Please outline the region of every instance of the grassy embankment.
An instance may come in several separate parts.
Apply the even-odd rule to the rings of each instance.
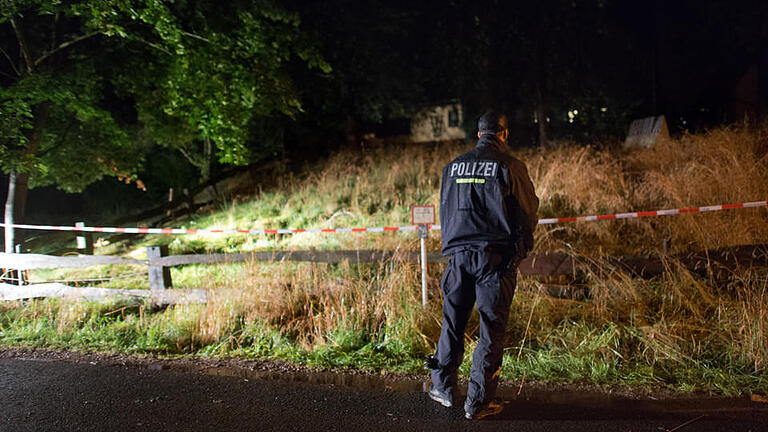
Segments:
[[[181,354],[273,358],[314,365],[420,371],[421,359],[433,349],[440,327],[439,265],[430,265],[430,301],[428,311],[421,311],[418,267],[397,259],[379,264],[254,263],[213,267],[190,266],[173,270],[174,285],[209,288],[211,301],[205,305],[173,307],[156,313],[141,306],[77,304],[49,300],[0,305],[0,345],[66,348],[174,355]],[[587,300],[557,299],[541,295],[543,280],[520,277],[510,321],[502,378],[617,385],[659,385],[685,391],[700,390],[718,393],[768,392],[768,269],[735,271],[725,279],[692,274],[671,261],[666,275],[650,280],[637,280],[620,273],[585,274],[578,280],[592,292]],[[527,164],[541,201],[540,218],[764,200],[768,197],[768,163],[766,134],[739,129],[721,129],[668,142],[651,149],[624,153],[607,146],[583,147],[564,145],[556,150],[515,152]],[[469,146],[447,144],[436,147],[376,148],[340,154],[297,175],[279,178],[277,185],[174,224],[189,227],[297,228],[407,225],[410,204],[437,204],[441,166]],[[768,213],[765,208],[633,220],[539,226],[536,251],[558,250],[599,259],[604,255],[658,253],[663,239],[670,239],[671,253],[741,244],[765,243],[768,238]],[[140,256],[146,244],[168,242],[173,253],[319,248],[416,250],[418,243],[413,233],[251,237],[253,236],[149,238],[103,246],[98,253]],[[135,272],[139,269],[117,267],[75,272],[36,272],[33,276],[42,279],[97,276]],[[144,276],[110,282],[111,287],[146,287]],[[467,374],[474,345],[470,342],[462,372]],[[430,250],[439,249],[439,233],[429,239]],[[474,317],[468,328],[471,341],[478,326]]]

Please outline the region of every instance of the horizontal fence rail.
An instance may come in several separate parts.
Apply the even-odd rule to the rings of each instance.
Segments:
[[[92,255],[70,256],[55,256],[36,254],[28,254],[0,253],[0,268],[6,268],[19,270],[42,269],[71,268],[84,268],[102,265],[121,265],[125,264],[138,265],[147,265],[147,261],[111,256]]]
[[[417,264],[420,260],[419,251],[353,250],[340,250],[338,251],[280,251],[233,253],[175,255],[156,257],[144,260],[108,256],[84,255],[73,257],[63,257],[33,254],[16,254],[0,253],[0,268],[21,270],[67,268],[83,268],[102,265],[136,265],[152,267],[172,267],[188,265],[209,265],[251,262],[269,262],[282,261],[328,263],[371,263],[395,260]],[[574,262],[569,254],[555,252],[534,255],[522,260],[519,269],[523,275],[557,275],[574,273]],[[449,259],[438,252],[429,252],[427,261],[431,263],[446,263]]]
[[[419,263],[419,251],[355,250],[311,251],[276,251],[208,254],[189,254],[155,257],[145,260],[110,256],[88,255],[64,257],[34,254],[18,254],[0,253],[0,268],[20,270],[70,268],[84,268],[103,265],[134,265],[156,267],[172,267],[188,265],[211,265],[250,262],[269,262],[282,261],[328,263],[371,263],[397,260],[405,262]],[[577,269],[597,262],[608,263],[641,274],[656,275],[663,272],[664,256],[645,255],[610,257],[594,260],[559,252],[546,252],[528,256],[520,263],[519,270],[522,275],[574,275]],[[682,262],[686,267],[697,268],[711,264],[759,266],[768,264],[766,256],[768,245],[745,245],[667,256]],[[427,260],[431,263],[446,263],[449,259],[438,252],[430,252]]]
[[[168,267],[193,264],[219,264],[263,261],[283,261],[329,263],[340,263],[346,261],[352,263],[368,263],[381,262],[398,259],[408,262],[419,262],[419,253],[415,251],[400,252],[380,250],[340,250],[338,251],[280,251],[258,252],[182,255],[174,255],[150,260],[149,265]],[[429,254],[429,262],[447,262],[446,258],[439,253],[435,252]]]
[[[169,268],[188,265],[213,265],[235,263],[275,262],[350,263],[369,263],[393,261],[417,263],[421,260],[418,251],[355,250],[323,251],[273,251],[207,254],[167,255],[167,248],[151,247],[146,250],[149,259],[143,260],[110,256],[86,255],[65,257],[34,254],[16,254],[0,253],[0,268],[16,270],[21,272],[36,269],[79,268],[106,265],[132,265],[146,267],[150,281],[150,290],[122,290],[106,288],[73,287],[58,283],[10,284],[0,282],[0,300],[11,300],[36,297],[63,297],[72,296],[95,299],[113,296],[140,298],[149,298],[162,304],[172,303],[205,302],[205,290],[165,290],[171,287]],[[556,252],[539,253],[528,257],[521,262],[518,268],[520,274],[527,276],[576,276],[581,272],[603,273],[617,271],[626,272],[634,276],[648,278],[663,274],[673,262],[693,271],[731,270],[740,267],[768,267],[768,245],[748,245],[723,248],[671,256],[628,256],[593,259]],[[433,263],[445,263],[449,259],[438,252],[429,252],[427,261]]]
[[[35,298],[77,298],[92,301],[110,300],[116,298],[127,298],[135,300],[148,300],[153,304],[160,305],[175,304],[204,303],[208,300],[206,290],[195,289],[169,290],[123,289],[84,287],[74,287],[60,283],[50,283],[27,285],[22,286],[0,283],[0,300],[7,301]]]

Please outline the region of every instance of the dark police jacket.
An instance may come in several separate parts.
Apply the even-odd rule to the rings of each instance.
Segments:
[[[495,135],[483,134],[473,150],[454,159],[443,169],[440,200],[440,217],[442,244],[442,254],[449,255],[465,250],[494,252],[507,257],[523,257],[533,246],[533,232],[537,223],[538,200],[526,168],[522,162],[504,152],[505,144]]]

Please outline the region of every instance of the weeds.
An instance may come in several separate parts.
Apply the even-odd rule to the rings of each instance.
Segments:
[[[503,378],[626,385],[661,385],[685,391],[701,390],[725,394],[768,391],[768,274],[765,269],[735,270],[723,277],[691,273],[670,259],[664,276],[642,281],[612,270],[601,259],[602,255],[656,253],[663,239],[671,240],[672,252],[763,242],[768,238],[768,219],[764,208],[722,213],[538,227],[537,250],[565,250],[596,263],[603,270],[585,274],[579,282],[590,290],[588,300],[552,298],[542,295],[543,282],[522,277],[512,307]],[[422,358],[433,350],[441,324],[439,281],[443,266],[430,264],[429,306],[421,310],[418,267],[396,254],[390,262],[371,264],[250,263],[215,266],[189,266],[172,270],[175,285],[208,289],[210,301],[205,305],[175,306],[159,313],[143,307],[117,304],[101,306],[50,300],[0,305],[0,344],[147,353],[274,358],[322,366],[419,371]],[[519,151],[515,154],[526,162],[542,203],[539,217],[567,216],[760,200],[768,198],[768,163],[765,132],[726,128],[667,142],[650,149],[626,153],[610,147],[563,146],[552,151]],[[440,171],[451,158],[468,148],[462,143],[449,143],[432,147],[373,148],[341,154],[306,170],[306,176],[283,175],[277,189],[261,191],[250,199],[238,199],[187,220],[185,226],[200,228],[302,228],[401,225],[407,223],[410,204],[438,204]],[[201,237],[193,236],[167,238],[173,253],[322,248],[416,250],[418,240],[410,233],[381,234]],[[131,257],[142,258],[142,246],[162,239],[154,238],[129,245],[110,245],[103,252],[128,248]],[[461,373],[468,373],[478,317],[470,318],[466,358]],[[51,272],[37,276],[62,279],[74,274]],[[439,250],[439,234],[428,240],[430,250]],[[74,275],[96,277],[108,270],[94,270]],[[117,268],[111,275],[134,271]]]

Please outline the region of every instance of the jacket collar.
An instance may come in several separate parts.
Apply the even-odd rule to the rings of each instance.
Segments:
[[[479,138],[476,146],[477,148],[489,146],[496,148],[498,151],[503,152],[506,150],[505,145],[496,135],[490,134],[484,134]]]

